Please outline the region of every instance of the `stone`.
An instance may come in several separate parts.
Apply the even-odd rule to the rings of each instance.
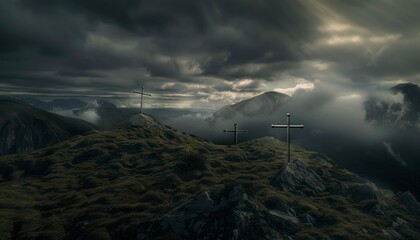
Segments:
[[[281,226],[281,229],[285,229],[288,231],[293,233],[298,231],[300,228],[301,227],[300,224],[299,220],[295,217],[284,214],[274,210],[270,210],[269,213],[270,220],[275,223]]]
[[[392,227],[394,228],[399,226],[407,224],[407,222],[403,219],[399,217],[395,217],[392,223]]]
[[[405,239],[404,236],[403,236],[395,230],[393,229],[386,229],[388,230],[382,229],[383,234],[388,238],[386,239],[395,240],[401,240]]]
[[[298,159],[291,162],[281,169],[276,176],[272,179],[271,184],[281,190],[291,192],[298,192],[303,189],[307,188],[317,193],[325,191],[325,185],[323,180],[311,169],[305,165],[302,161]]]
[[[419,208],[420,206],[419,202],[417,200],[413,194],[411,192],[407,191],[402,193],[397,194],[397,197],[400,202],[411,208]]]
[[[286,204],[281,202],[277,202],[279,203],[276,203],[273,209],[273,210],[277,210],[278,211],[289,215],[290,216],[296,216],[295,210]]]
[[[148,239],[165,238],[165,236],[177,236],[182,239],[283,239],[287,239],[288,235],[297,231],[300,229],[300,223],[297,218],[274,210],[268,211],[261,208],[256,204],[249,200],[242,186],[238,185],[230,188],[223,188],[210,192],[205,192],[198,195],[174,208],[157,220],[141,223],[137,230],[137,239]]]
[[[309,214],[304,214],[301,218],[301,223],[308,226],[314,227],[315,223],[316,225],[317,220]]]
[[[385,214],[385,213],[382,206],[379,204],[375,204],[377,205],[373,206],[369,212],[369,214],[376,216],[381,216]]]

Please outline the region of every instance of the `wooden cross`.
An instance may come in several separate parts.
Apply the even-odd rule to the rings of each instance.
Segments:
[[[144,95],[149,96],[151,96],[151,94],[144,93],[144,86],[142,86],[142,88],[141,92],[135,91],[132,92],[135,93],[142,95],[141,96],[141,101],[140,110],[140,114],[142,113],[143,97]]]
[[[304,125],[290,125],[290,113],[287,113],[287,124],[285,125],[272,124],[271,127],[272,128],[286,128],[287,132],[287,163],[290,163],[290,128],[304,128]]]
[[[237,134],[240,133],[245,133],[249,131],[245,130],[241,130],[237,129],[237,125],[239,124],[235,123],[234,124],[234,130],[230,130],[226,129],[222,132],[230,132],[234,133],[234,143],[236,146],[237,142]]]

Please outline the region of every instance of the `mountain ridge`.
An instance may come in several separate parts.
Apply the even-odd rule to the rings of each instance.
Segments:
[[[30,151],[34,149],[48,146],[60,142],[73,136],[87,132],[96,128],[93,124],[77,119],[72,119],[38,109],[27,104],[19,101],[7,99],[0,99],[0,144],[0,155],[18,153],[16,152]]]
[[[211,117],[206,120],[212,122],[222,120],[226,120],[231,119],[238,116],[243,116],[250,117],[263,114],[264,115],[268,114],[269,115],[273,113],[286,103],[292,98],[288,95],[273,91],[269,91],[253,97],[252,98],[246,99],[234,104],[225,106],[213,113]]]

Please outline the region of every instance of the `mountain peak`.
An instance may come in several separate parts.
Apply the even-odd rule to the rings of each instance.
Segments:
[[[39,148],[45,147],[62,141],[72,136],[81,134],[97,128],[95,126],[87,122],[78,119],[74,119],[47,112],[20,101],[8,99],[0,99],[0,155],[10,154],[29,151]]]
[[[419,86],[413,83],[401,83],[403,84],[399,84],[391,88],[391,91],[395,93],[401,93],[403,94],[407,97],[412,97],[419,96],[420,94],[420,90]]]
[[[259,115],[269,115],[277,110],[291,99],[291,97],[285,94],[273,91],[269,91],[248,99],[239,102],[232,105],[228,105],[223,107],[219,110],[215,112],[209,120],[213,121],[218,120],[224,120],[231,119],[237,116],[242,116],[251,117]]]

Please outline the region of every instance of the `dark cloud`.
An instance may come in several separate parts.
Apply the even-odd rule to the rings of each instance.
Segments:
[[[249,0],[211,1],[126,0],[120,1],[100,0],[5,0],[0,3],[0,68],[1,90],[4,94],[27,91],[45,93],[47,88],[66,88],[70,94],[97,91],[98,96],[106,92],[117,95],[138,86],[139,81],[158,93],[186,94],[197,100],[210,97],[216,91],[238,94],[237,98],[245,97],[242,93],[257,93],[295,84],[297,78],[313,82],[317,81],[348,86],[350,91],[364,88],[351,82],[368,85],[377,82],[402,80],[419,82],[417,66],[420,42],[418,32],[419,18],[417,13],[418,1],[406,1],[397,3],[393,1],[314,1],[276,0],[254,1]],[[240,89],[231,85],[247,79],[254,81]],[[177,83],[168,89],[168,84]],[[182,85],[191,83],[193,87]]]

